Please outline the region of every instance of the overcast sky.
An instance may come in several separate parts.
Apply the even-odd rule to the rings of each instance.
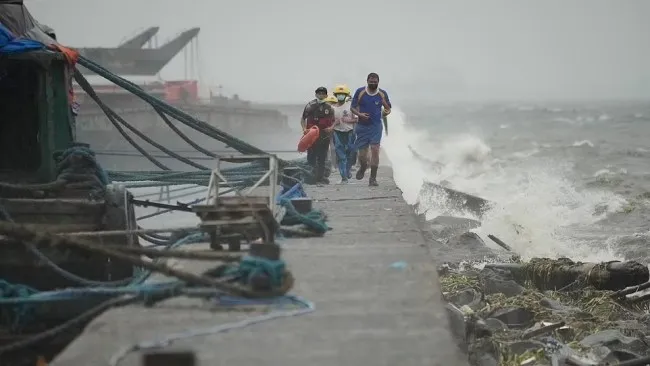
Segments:
[[[238,93],[244,98],[260,101],[293,102],[309,99],[317,85],[331,86],[340,82],[355,86],[363,86],[367,72],[379,72],[381,86],[387,89],[394,100],[423,100],[433,98],[506,98],[517,99],[540,98],[609,98],[650,97],[650,1],[642,0],[391,0],[308,1],[304,0],[109,0],[26,0],[27,6],[38,20],[54,28],[60,41],[71,46],[112,47],[149,26],[160,26],[159,44],[188,28],[199,26],[200,77],[207,84],[222,84],[226,93]],[[184,78],[182,52],[161,72],[164,79]]]

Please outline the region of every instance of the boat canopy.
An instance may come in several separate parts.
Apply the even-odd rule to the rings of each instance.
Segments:
[[[33,17],[21,0],[0,0],[0,23],[10,32],[16,37],[36,41],[48,46],[57,42],[50,36],[54,33],[51,28],[40,23]]]
[[[54,152],[69,147],[74,140],[74,124],[69,105],[71,93],[71,68],[76,60],[74,52],[58,44],[47,32],[53,35],[51,30],[43,26],[34,19],[21,1],[11,0],[0,0],[0,84],[0,115],[3,119],[0,123],[0,178],[5,181],[50,181],[55,174]]]

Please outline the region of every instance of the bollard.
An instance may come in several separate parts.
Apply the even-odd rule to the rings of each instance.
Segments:
[[[194,352],[190,351],[166,351],[164,352],[153,352],[147,353],[142,356],[142,366],[196,366],[196,357]]]
[[[267,243],[262,244],[250,244],[249,256],[263,258],[272,261],[276,261],[280,260],[281,249],[277,244]],[[269,291],[273,289],[274,280],[265,273],[259,273],[249,277],[250,283],[249,283],[252,288],[257,291]]]
[[[266,243],[261,244],[253,243],[255,244],[250,244],[249,255],[263,258],[271,260],[279,260],[280,258],[281,250],[280,246],[276,244]]]
[[[303,214],[307,214],[312,211],[312,199],[306,197],[303,197],[299,198],[291,199],[291,203],[298,213]]]

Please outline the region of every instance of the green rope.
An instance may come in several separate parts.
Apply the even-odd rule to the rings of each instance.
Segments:
[[[297,211],[291,202],[291,200],[287,198],[282,198],[280,201],[280,205],[286,209],[286,214],[280,224],[284,226],[303,225],[310,231],[316,235],[321,236],[331,229],[326,223],[327,216],[321,211],[317,210],[313,210],[306,214],[302,214]]]
[[[4,309],[0,309],[0,314],[2,314],[3,324],[11,324],[11,330],[15,331],[19,330],[20,326],[25,318],[33,315],[31,306],[24,306],[21,304],[17,304]],[[12,284],[4,280],[0,280],[0,299],[11,298],[25,298],[37,293],[37,290],[29,286],[17,284]]]
[[[211,171],[191,171],[187,172],[171,171],[141,171],[137,172],[129,171],[108,171],[108,176],[111,181],[126,182],[139,182],[136,184],[128,184],[128,186],[134,188],[155,187],[163,185],[174,185],[191,184],[204,186],[208,187]],[[260,165],[250,164],[246,164],[242,166],[224,169],[222,173],[228,182],[232,182],[234,186],[241,187],[249,186],[255,182],[255,177],[260,177],[268,170]],[[305,158],[297,159],[287,162],[288,166],[295,167],[301,170],[308,178],[311,172],[311,170]]]
[[[113,73],[93,61],[82,56],[77,62],[83,66],[133,94],[151,105],[160,116],[166,115],[189,127],[221,142],[243,154],[266,154],[262,150],[220,130],[206,122],[198,120],[194,117],[154,96],[147,94],[140,86]],[[166,176],[156,175],[149,172],[109,172],[109,177],[114,180],[123,182],[142,181],[161,181],[174,184],[197,184],[208,185],[210,170],[198,172],[169,172],[167,167],[161,167],[168,172]],[[253,175],[260,172],[260,164],[250,163],[240,166],[224,170],[227,180],[248,182]],[[280,168],[291,167],[297,167],[303,169],[307,172],[305,180],[311,180],[311,169],[305,158],[288,161],[279,159]],[[167,154],[188,163],[188,159],[166,150],[162,145],[157,148],[164,149]],[[129,128],[124,120],[116,122],[116,129],[122,124]],[[326,175],[331,174],[331,164],[326,164]],[[140,131],[131,131],[137,134],[141,135]]]
[[[268,279],[272,288],[276,289],[282,286],[283,278],[286,266],[285,262],[281,259],[275,260],[268,259],[256,256],[246,255],[242,259],[238,264],[231,264],[226,267],[223,273],[226,276],[233,276],[239,279],[240,283],[250,286],[254,284],[254,279],[262,277]]]

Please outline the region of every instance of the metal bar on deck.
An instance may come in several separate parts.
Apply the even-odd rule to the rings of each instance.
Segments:
[[[60,236],[81,237],[79,236],[87,237],[95,237],[117,235],[143,234],[148,233],[162,233],[178,231],[182,231],[199,230],[199,225],[195,226],[176,227],[166,228],[145,229],[123,230],[94,231],[79,232],[57,233],[55,234]]]
[[[82,236],[87,237],[96,237],[116,235],[123,235],[151,233],[162,233],[178,231],[184,231],[199,230],[202,228],[207,227],[227,225],[239,225],[256,223],[256,220],[249,218],[243,218],[245,219],[227,220],[215,220],[207,221],[195,226],[176,227],[166,228],[145,229],[123,230],[95,231],[79,232],[57,233],[55,235],[63,236],[78,237]]]

